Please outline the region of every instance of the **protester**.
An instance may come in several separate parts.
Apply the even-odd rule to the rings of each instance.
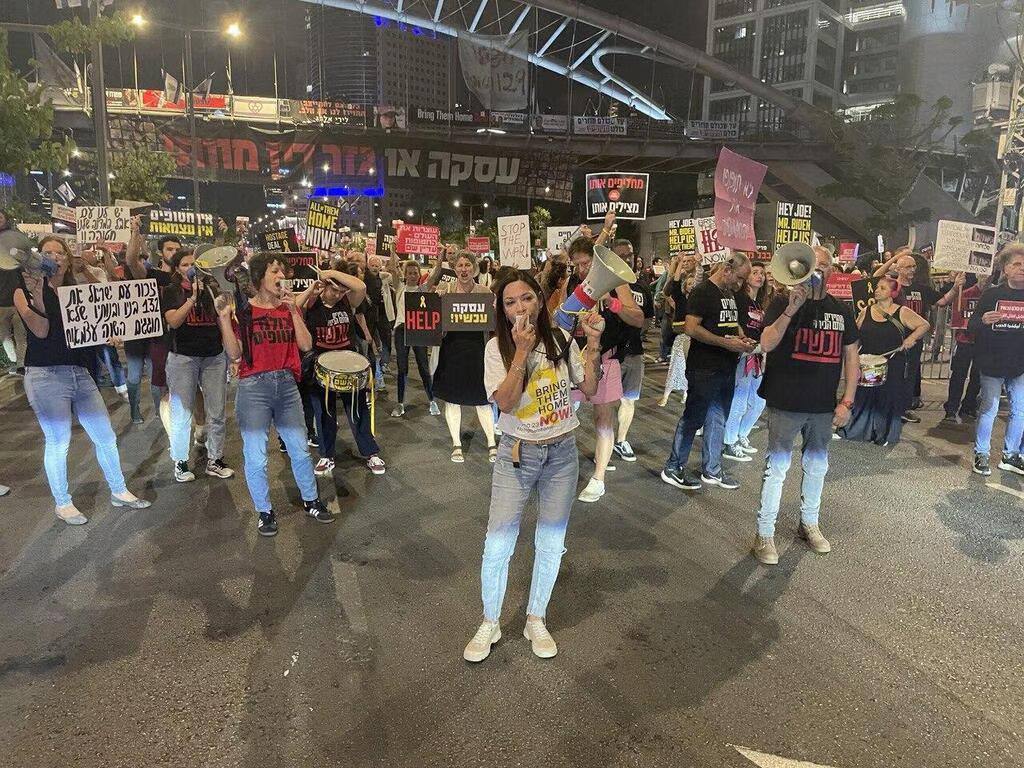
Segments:
[[[24,375],[24,358],[26,346],[25,328],[19,317],[13,301],[14,292],[21,284],[21,271],[16,262],[7,254],[0,254],[0,329],[0,341],[5,355],[11,364],[7,372],[19,375]],[[13,228],[13,223],[9,218],[5,210],[0,209],[0,233]]]
[[[655,362],[660,363],[665,363],[669,361],[674,341],[683,332],[675,318],[677,314],[673,305],[674,298],[672,283],[683,285],[687,276],[694,274],[696,267],[696,256],[691,253],[680,254],[673,258],[665,272],[655,284],[654,292],[655,296],[661,296],[663,309],[661,331],[661,339],[658,356]]]
[[[825,248],[815,247],[816,272],[810,281],[793,287],[787,296],[780,293],[767,309],[760,344],[768,356],[759,393],[767,402],[768,440],[764,478],[753,554],[763,565],[778,563],[778,553],[774,541],[775,526],[796,435],[802,435],[802,478],[799,534],[817,554],[829,553],[831,546],[820,530],[819,515],[823,485],[828,468],[828,451],[834,430],[848,423],[859,378],[859,335],[850,306],[826,293],[827,280],[832,270],[832,257]],[[841,374],[845,377],[842,399],[837,403],[836,395]]]
[[[909,362],[907,351],[913,348],[929,330],[928,322],[908,307],[895,304],[893,300],[894,280],[884,276],[877,281],[874,294],[875,303],[866,307],[857,319],[860,338],[860,355],[875,355],[888,357],[884,382],[877,387],[861,380],[856,392],[850,421],[837,432],[844,439],[869,441],[881,446],[894,445],[899,441],[907,407],[912,396],[912,377],[907,369]]]
[[[379,456],[380,450],[372,431],[368,389],[362,388],[356,392],[325,390],[314,374],[317,358],[325,352],[354,349],[354,308],[361,305],[366,295],[366,285],[353,275],[333,270],[322,270],[318,280],[296,299],[297,306],[304,312],[305,322],[313,342],[312,354],[305,363],[301,389],[314,418],[320,458],[314,470],[316,475],[330,475],[335,468],[338,406],[339,401],[348,421],[360,455],[373,474],[385,474],[386,464]]]
[[[588,342],[583,353],[565,331],[553,326],[539,284],[527,273],[521,272],[496,286],[498,309],[496,336],[487,343],[485,362],[486,391],[502,412],[498,420],[502,433],[498,459],[493,471],[490,510],[481,568],[481,591],[485,618],[462,654],[467,661],[480,662],[489,655],[492,645],[501,638],[500,618],[509,567],[526,505],[536,488],[538,496],[538,518],[535,537],[535,558],[524,634],[538,658],[552,658],[558,647],[545,626],[546,609],[557,578],[569,516],[579,474],[579,460],[574,431],[580,425],[570,399],[570,388],[577,385],[586,395],[593,395],[597,390],[599,347],[602,320],[591,312],[580,321]]]
[[[640,328],[644,321],[643,310],[638,307],[629,285],[622,284],[604,297],[594,297],[600,300],[600,313],[605,322],[601,338],[602,376],[595,393],[589,396],[577,389],[573,399],[593,404],[596,436],[594,460],[595,466],[594,474],[578,497],[580,501],[591,503],[598,501],[605,493],[605,476],[615,440],[616,420],[615,408],[623,396],[621,364],[617,354],[625,339],[626,327]],[[593,264],[596,242],[584,237],[578,237],[570,245],[568,252],[576,273],[567,285],[567,293],[572,293],[580,282],[586,281]],[[611,236],[608,226],[601,234]]]
[[[288,459],[308,517],[322,523],[332,523],[335,518],[319,499],[313,464],[308,450],[299,385],[301,374],[300,354],[312,350],[313,341],[292,295],[281,284],[288,268],[281,255],[261,253],[250,259],[248,271],[257,293],[250,300],[241,289],[235,291],[236,324],[232,322],[232,306],[225,296],[217,300],[218,319],[224,348],[231,361],[240,361],[238,390],[236,396],[236,419],[242,435],[245,478],[258,516],[257,527],[261,536],[274,536],[279,529],[271,503],[268,474],[267,445],[269,430],[272,425],[287,447]]]
[[[408,295],[421,292],[421,273],[419,264],[411,260],[404,262],[399,270],[396,260],[392,260],[392,273],[398,286],[396,304],[396,323],[394,331],[394,351],[397,361],[397,404],[391,413],[392,417],[403,417],[406,411],[405,397],[409,368],[408,356],[410,349],[413,353],[418,372],[429,402],[429,414],[439,416],[440,410],[434,398],[432,377],[429,366],[427,346],[406,346],[405,312]]]
[[[980,378],[977,365],[973,364],[975,353],[974,333],[967,329],[967,324],[975,305],[990,281],[990,276],[986,276],[983,280],[965,288],[961,277],[959,299],[955,302],[951,320],[951,327],[955,329],[954,341],[955,347],[950,364],[950,376],[947,399],[944,405],[944,421],[956,424],[962,423],[963,419],[977,419],[978,399],[980,391]]]
[[[492,288],[492,281],[494,276],[492,272],[492,261],[488,258],[483,258],[478,261],[479,273],[477,277],[477,282],[484,287],[490,289]]]
[[[1004,282],[984,291],[969,322],[968,328],[975,336],[975,363],[979,368],[980,380],[979,413],[976,427],[974,472],[986,476],[991,474],[989,455],[994,422],[998,411],[1001,391],[1005,387],[1009,401],[1010,411],[999,468],[1024,475],[1024,462],[1022,440],[1024,433],[1024,323],[1019,319],[1024,300],[1024,244],[1012,243],[1000,252],[996,259]]]
[[[461,442],[461,406],[474,406],[487,441],[489,462],[494,463],[497,457],[493,415],[484,385],[484,351],[488,334],[474,331],[456,331],[445,333],[439,352],[438,362],[433,381],[434,394],[445,402],[445,417],[452,441],[451,461],[462,464],[465,460]],[[476,255],[464,250],[456,255],[452,266],[456,275],[456,281],[438,284],[444,264],[440,257],[425,286],[439,293],[475,293],[490,294],[489,290],[476,282],[477,262]]]
[[[382,271],[384,264],[382,257],[374,255],[367,259],[365,275],[359,279],[364,279],[366,287],[366,294],[369,299],[367,321],[373,339],[375,352],[377,356],[375,368],[377,390],[384,391],[384,372],[390,361],[394,313],[393,298],[391,294],[390,285],[386,283],[387,273]],[[390,319],[387,306],[391,306]]]
[[[150,503],[128,492],[122,472],[116,440],[104,402],[94,381],[88,372],[92,349],[71,349],[66,342],[57,287],[76,284],[70,272],[72,254],[62,237],[48,235],[39,242],[43,268],[42,274],[25,274],[23,284],[14,290],[14,304],[27,330],[25,388],[29,403],[36,414],[45,439],[44,467],[55,504],[55,514],[68,525],[80,525],[88,520],[75,506],[68,488],[67,461],[71,438],[73,413],[93,443],[97,459],[111,493],[112,506],[139,509],[150,507]]]
[[[685,332],[691,339],[686,364],[688,391],[685,409],[677,424],[672,449],[661,475],[663,482],[688,490],[699,489],[702,484],[719,486],[726,489],[739,488],[738,482],[723,470],[721,462],[725,421],[730,409],[735,385],[737,361],[740,355],[751,352],[756,345],[745,336],[734,295],[752,270],[749,259],[742,252],[734,252],[712,272],[710,277],[695,286],[687,298]],[[702,472],[699,476],[684,469],[697,431],[703,427],[702,450]]]
[[[207,475],[224,479],[232,477],[235,473],[224,461],[223,456],[226,433],[227,365],[214,303],[219,292],[215,280],[203,278],[194,266],[195,256],[191,249],[181,249],[170,260],[173,270],[171,283],[162,293],[162,311],[168,330],[166,371],[171,409],[170,451],[176,482],[189,482],[196,479],[189,465],[193,417],[197,391],[201,389],[203,396],[205,445],[207,456],[205,471]]]
[[[750,455],[758,452],[749,442],[749,435],[764,409],[766,403],[757,393],[762,377],[765,356],[756,348],[751,352],[741,355],[735,373],[735,388],[725,427],[723,457],[740,462],[752,461]],[[764,263],[754,263],[741,288],[734,293],[745,336],[755,343],[759,342],[764,322],[764,309],[768,302],[769,290],[766,269]]]
[[[688,388],[686,373],[686,358],[689,348],[690,337],[684,333],[687,310],[686,297],[696,284],[694,276],[685,274],[682,269],[677,269],[681,279],[674,278],[665,286],[672,299],[672,314],[670,320],[676,335],[672,346],[663,394],[658,405],[664,408],[668,403],[671,394],[675,391],[682,391],[682,400],[685,405]]]

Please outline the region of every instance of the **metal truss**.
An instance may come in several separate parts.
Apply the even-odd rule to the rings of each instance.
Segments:
[[[497,48],[617,100],[656,120],[673,120],[672,116],[648,93],[619,76],[601,60],[604,56],[635,57],[692,70],[731,83],[784,109],[791,117],[823,130],[821,118],[811,107],[695,48],[650,29],[587,6],[577,0],[303,0],[309,4],[344,9],[400,22]],[[526,54],[512,44],[525,30],[530,32]]]

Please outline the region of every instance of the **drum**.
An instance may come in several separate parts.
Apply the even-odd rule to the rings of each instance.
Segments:
[[[885,383],[887,375],[888,358],[882,355],[868,354],[860,354],[860,375],[859,386],[864,387],[876,387],[881,386]]]
[[[369,360],[360,354],[350,350],[324,352],[318,356],[314,369],[315,377],[325,391],[325,410],[327,410],[327,398],[330,391],[352,394],[352,417],[354,420],[359,393],[368,388],[368,402],[370,413],[371,434],[375,434],[375,402],[374,381]]]

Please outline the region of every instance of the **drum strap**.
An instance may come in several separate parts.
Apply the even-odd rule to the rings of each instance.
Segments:
[[[376,437],[375,424],[375,379],[371,368],[369,379],[369,400],[368,404],[370,411],[370,426],[371,434]],[[351,417],[353,422],[356,422],[359,392],[357,379],[350,387],[351,399]],[[334,414],[330,414],[328,402],[331,389],[331,385],[329,381],[324,388],[325,393],[324,398],[324,410],[334,418]]]

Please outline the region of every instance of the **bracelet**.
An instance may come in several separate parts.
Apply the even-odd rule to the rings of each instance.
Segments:
[[[525,367],[519,365],[513,362],[510,366],[510,370],[518,370],[521,374],[525,376],[527,372]]]
[[[793,314],[788,314],[790,313],[784,311],[782,314],[789,319],[791,319],[795,317],[795,313]]]

